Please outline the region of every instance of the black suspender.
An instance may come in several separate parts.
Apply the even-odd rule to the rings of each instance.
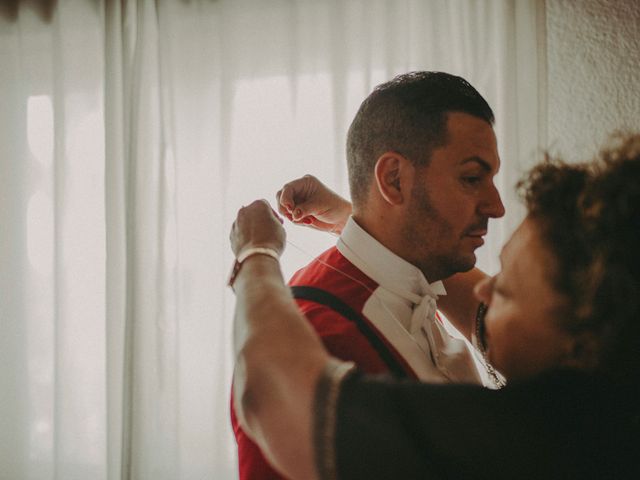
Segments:
[[[355,324],[360,332],[362,333],[386,365],[395,378],[407,378],[407,374],[404,368],[396,359],[384,343],[363,318],[347,304],[334,295],[320,288],[309,286],[291,286],[292,295],[297,299],[311,301],[329,307],[342,316]]]

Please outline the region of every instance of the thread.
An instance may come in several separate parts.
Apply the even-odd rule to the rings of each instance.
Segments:
[[[324,266],[333,270],[352,281],[361,286],[375,298],[383,308],[386,313],[389,317],[391,319],[399,325],[402,326],[402,324],[397,317],[375,291],[362,282],[336,267],[325,262],[287,239],[286,243],[311,259],[312,261],[317,262]],[[411,339],[415,342],[415,339]]]

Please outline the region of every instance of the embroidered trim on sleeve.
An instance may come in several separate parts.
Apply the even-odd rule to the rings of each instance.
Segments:
[[[337,480],[337,472],[335,448],[336,414],[337,404],[340,391],[340,386],[349,373],[355,371],[355,366],[353,362],[343,362],[333,359],[327,363],[317,385],[314,406],[314,425],[313,436],[316,466],[320,480]]]

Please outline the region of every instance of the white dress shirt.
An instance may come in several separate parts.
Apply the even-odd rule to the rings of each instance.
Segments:
[[[347,222],[337,243],[337,248],[343,256],[379,285],[364,305],[363,313],[412,368],[420,380],[439,383],[450,382],[483,384],[484,375],[480,374],[477,363],[468,343],[460,338],[454,338],[435,316],[437,297],[447,294],[441,281],[430,284],[419,269],[393,253],[360,227],[351,217]]]

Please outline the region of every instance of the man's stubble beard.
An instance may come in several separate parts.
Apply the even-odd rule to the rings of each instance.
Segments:
[[[433,205],[426,188],[421,185],[413,188],[411,195],[410,216],[405,222],[401,229],[401,234],[409,252],[415,252],[414,258],[410,262],[420,269],[429,282],[440,280],[447,278],[456,273],[469,271],[475,266],[476,258],[474,253],[465,256],[460,251],[461,247],[459,238],[453,231],[452,226],[444,219]],[[447,243],[456,242],[454,246]]]

